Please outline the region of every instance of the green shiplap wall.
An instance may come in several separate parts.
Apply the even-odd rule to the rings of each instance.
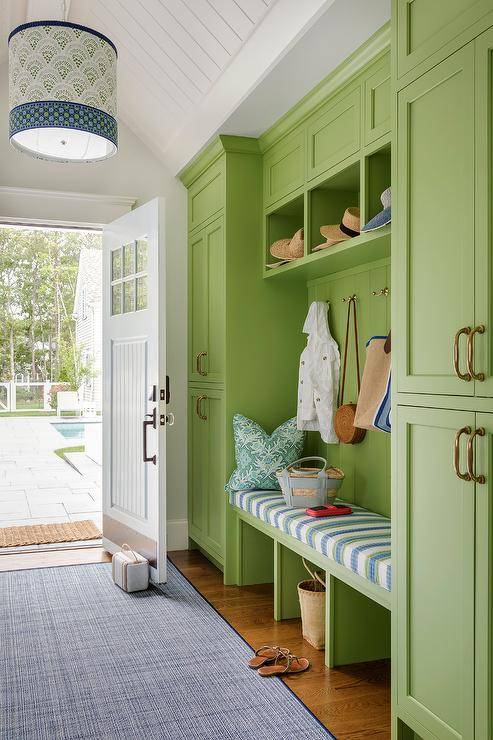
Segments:
[[[316,280],[308,284],[308,304],[315,300],[328,301],[329,323],[332,335],[339,345],[341,356],[341,375],[342,379],[343,352],[347,317],[347,305],[342,299],[353,294],[357,294],[357,308],[360,366],[362,374],[366,355],[365,343],[374,335],[386,335],[390,328],[390,296],[372,295],[386,287],[390,289],[390,264],[387,259]],[[309,433],[307,447],[311,454],[320,454],[327,458],[329,463],[343,469],[346,476],[341,492],[341,497],[382,514],[390,516],[390,435],[380,432],[368,431],[363,442],[357,445],[327,445],[322,442],[318,433]],[[353,319],[351,315],[350,335],[345,397],[345,402],[357,402],[357,393]]]

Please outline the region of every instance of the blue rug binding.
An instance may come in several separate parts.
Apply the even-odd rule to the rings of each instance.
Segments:
[[[262,679],[246,666],[252,650],[173,565],[169,564],[169,582],[162,588],[127,595],[112,583],[110,565],[97,564],[0,573],[0,737],[4,740],[290,740],[317,740],[334,738],[279,679]]]

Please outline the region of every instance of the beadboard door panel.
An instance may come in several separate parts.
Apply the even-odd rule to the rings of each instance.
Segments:
[[[474,131],[474,50],[471,44],[452,56],[400,92],[398,98],[398,121],[399,131],[397,172],[396,245],[395,255],[398,281],[397,326],[397,385],[400,392],[429,393],[474,396],[474,383],[459,379],[454,371],[453,357],[454,337],[459,328],[474,326]],[[462,336],[460,343],[460,370],[466,372],[466,337]]]
[[[396,613],[398,666],[397,681],[398,705],[441,740],[474,740],[474,667],[475,509],[475,487],[473,482],[459,479],[453,467],[455,434],[463,427],[475,428],[475,413],[469,412],[402,407],[397,410],[397,479],[398,493],[394,498],[397,510],[393,512],[394,565],[397,593]],[[462,435],[460,450],[461,471],[466,469],[466,435]]]

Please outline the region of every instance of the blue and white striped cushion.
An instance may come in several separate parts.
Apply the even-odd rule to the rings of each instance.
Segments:
[[[391,587],[391,521],[387,518],[352,504],[353,515],[317,519],[306,515],[305,510],[287,507],[281,494],[269,491],[240,491],[229,494],[231,504],[255,516],[269,524],[292,536],[368,580],[390,591]]]

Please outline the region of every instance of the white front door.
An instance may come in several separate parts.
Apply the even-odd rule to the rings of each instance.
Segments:
[[[124,542],[150,560],[151,578],[157,583],[166,581],[166,402],[165,289],[164,205],[162,199],[157,198],[132,211],[105,227],[103,235],[103,545],[111,552],[118,550]]]

